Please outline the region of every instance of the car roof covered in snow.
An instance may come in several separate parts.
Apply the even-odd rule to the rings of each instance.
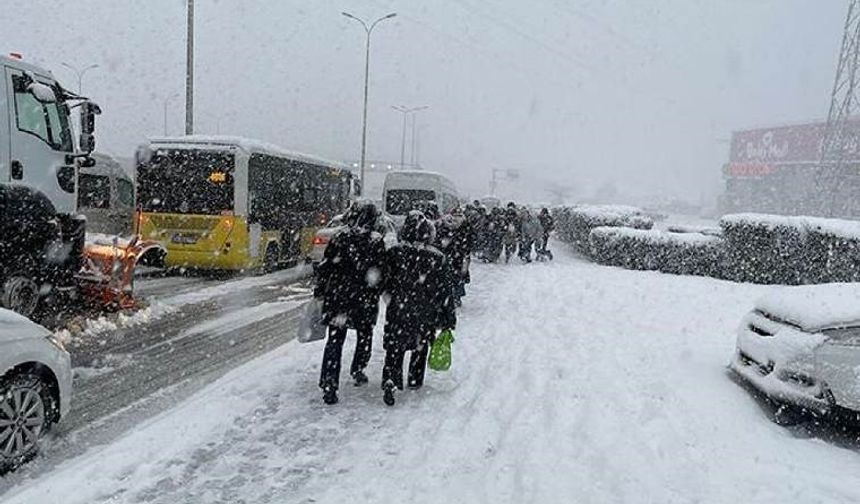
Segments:
[[[815,332],[832,328],[860,326],[860,283],[833,283],[827,284],[787,287],[777,289],[765,295],[757,301],[756,308],[770,317],[795,325],[808,332]]]
[[[48,330],[17,313],[0,307],[0,341],[9,341],[22,339],[39,338],[44,338],[51,334]]]
[[[243,149],[249,153],[255,153],[266,154],[335,168],[348,171],[345,164],[298,152],[285,149],[278,146],[257,140],[236,136],[212,135],[187,135],[189,136],[166,137],[155,137],[149,138],[149,148],[157,148],[167,146],[184,146],[197,145],[209,147],[231,147]]]

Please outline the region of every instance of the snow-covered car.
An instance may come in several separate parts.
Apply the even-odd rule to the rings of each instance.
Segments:
[[[736,353],[729,367],[761,392],[777,403],[798,406],[822,415],[830,414],[836,407],[860,412],[860,290],[860,284],[828,284],[782,288],[758,300],[753,311],[746,315],[738,329]]]
[[[315,235],[312,242],[312,248],[308,256],[311,263],[315,265],[322,261],[324,255],[325,249],[332,237],[344,227],[343,219],[343,215],[337,215],[324,227],[318,230]],[[386,215],[382,215],[379,220],[380,229],[384,229],[384,240],[387,248],[391,246],[397,242],[397,232],[394,221]]]
[[[47,329],[14,312],[0,308],[0,407],[0,474],[16,467],[34,456],[45,433],[69,412],[72,381],[70,357],[59,340]]]

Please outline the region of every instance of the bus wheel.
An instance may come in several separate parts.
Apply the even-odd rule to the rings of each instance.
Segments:
[[[16,312],[26,317],[31,318],[35,312],[38,305],[39,297],[39,291],[38,287],[34,281],[28,278],[19,276],[12,276],[3,283],[0,293],[0,305],[6,308]]]
[[[275,271],[278,269],[279,259],[279,247],[275,244],[269,244],[266,249],[263,266],[263,273],[270,273]]]

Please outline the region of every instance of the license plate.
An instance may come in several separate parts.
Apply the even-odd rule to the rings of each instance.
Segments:
[[[180,244],[195,244],[198,240],[198,236],[191,234],[185,234],[177,233],[179,234],[174,234],[172,238],[172,242]]]

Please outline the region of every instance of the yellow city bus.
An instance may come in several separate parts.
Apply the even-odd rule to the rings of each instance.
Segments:
[[[160,241],[167,250],[165,266],[172,268],[232,270],[272,270],[281,265],[299,260],[307,255],[315,230],[349,206],[355,184],[351,173],[340,164],[286,151],[277,147],[246,139],[227,137],[186,136],[154,139],[139,149],[136,156],[137,228],[142,238]]]

